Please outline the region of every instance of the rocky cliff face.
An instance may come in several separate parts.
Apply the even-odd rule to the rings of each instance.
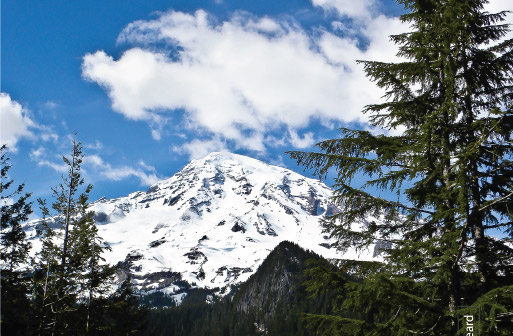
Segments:
[[[125,272],[131,272],[140,290],[158,289],[179,295],[185,284],[206,288],[218,288],[222,294],[230,285],[245,281],[254,273],[269,253],[282,241],[288,240],[328,258],[374,259],[372,249],[358,256],[353,250],[342,254],[330,247],[332,242],[322,231],[319,220],[336,212],[336,207],[330,203],[331,189],[318,180],[308,178],[284,168],[269,165],[255,159],[230,153],[212,153],[202,159],[193,161],[172,177],[154,184],[146,191],[135,192],[125,197],[110,200],[103,198],[91,204],[100,233],[113,249],[105,256],[108,262],[115,264],[119,262]],[[36,220],[27,224],[26,229],[31,234],[37,249]]]

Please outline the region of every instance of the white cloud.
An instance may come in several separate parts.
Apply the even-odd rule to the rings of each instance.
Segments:
[[[84,146],[88,149],[91,149],[97,151],[103,149],[103,143],[98,140],[96,140],[94,144],[87,144]]]
[[[40,146],[31,150],[29,154],[30,159],[35,162],[39,166],[45,166],[50,168],[55,171],[60,173],[64,173],[68,172],[69,166],[65,164],[62,160],[57,161],[53,160],[49,160],[48,155],[48,149],[42,146]],[[56,160],[62,157],[56,154],[52,156]]]
[[[394,136],[398,136],[404,134],[404,133],[407,129],[407,127],[403,125],[398,125],[397,127],[389,130],[388,133],[389,135]]]
[[[305,133],[303,137],[299,136],[295,130],[291,129],[288,130],[290,137],[290,142],[294,147],[299,148],[306,148],[311,146],[316,143],[316,141],[313,136],[313,132],[309,132]]]
[[[287,166],[284,162],[283,158],[280,154],[276,159],[272,159],[268,161],[269,164],[285,168],[287,168]]]
[[[191,160],[194,159],[199,159],[204,157],[212,152],[217,152],[228,151],[226,143],[218,138],[214,138],[209,140],[202,140],[196,139],[188,143],[186,143],[180,146],[175,146],[171,149],[175,152],[181,154],[187,154]]]
[[[391,43],[388,36],[398,34],[411,29],[397,17],[388,17],[377,12],[377,0],[364,0],[360,1],[344,0],[311,0],[314,5],[321,7],[326,11],[335,11],[340,17],[350,16],[356,19],[356,25],[347,24],[337,21],[332,22],[332,28],[345,33],[350,36],[355,35],[355,29],[370,40],[369,47],[364,51],[359,49],[348,38],[342,39],[333,35],[325,34],[324,39],[321,43],[322,49],[332,61],[348,65],[352,60],[348,58],[367,60],[392,61],[401,61],[396,57],[397,47]],[[513,22],[513,0],[491,0],[484,4],[484,10],[494,14],[503,11],[509,11],[502,23]],[[366,128],[376,134],[383,134],[398,135],[403,134],[406,129],[403,125],[386,131],[381,128]],[[357,88],[365,87],[365,83],[355,78],[354,82]],[[511,30],[501,40],[513,39],[513,31]]]
[[[9,94],[5,93],[0,93],[0,143],[9,145],[10,150],[17,151],[16,145],[19,140],[23,138],[27,138],[34,141],[39,140],[44,142],[53,141],[54,143],[58,141],[59,137],[52,127],[37,123],[33,120],[32,120],[30,111],[16,101],[12,100]]]
[[[86,155],[83,160],[82,169],[88,180],[92,179],[93,180],[99,176],[109,180],[118,181],[134,177],[138,179],[141,185],[145,186],[153,184],[159,180],[156,174],[155,168],[141,160],[137,163],[139,167],[132,167],[124,165],[118,167],[114,167],[110,164],[105,162],[99,155],[95,154],[91,155]],[[46,166],[60,173],[67,173],[69,168],[63,161],[56,161],[48,158],[47,151],[45,147],[38,147],[37,149],[33,149],[29,155],[32,161],[36,162],[38,166]],[[56,159],[60,155],[55,155]]]
[[[117,181],[133,177],[135,177],[139,179],[141,185],[150,185],[156,183],[159,179],[156,175],[155,168],[146,164],[141,160],[138,164],[143,168],[135,168],[127,166],[113,167],[108,163],[104,162],[102,158],[98,155],[89,155],[84,158],[84,163],[92,169],[98,175],[100,175],[110,180]]]
[[[15,200],[11,197],[5,196],[0,199],[0,206],[9,206],[13,205]]]
[[[156,129],[152,129],[151,132],[152,138],[157,141],[161,139],[161,131]]]
[[[156,170],[154,167],[147,164],[142,160],[139,160],[138,165],[139,163],[139,167],[140,166],[147,171],[154,172],[155,174]]]
[[[46,159],[39,159],[35,158],[33,159],[37,162],[38,166],[46,166],[60,173],[64,173],[68,172],[68,168],[70,168],[64,163],[58,163],[50,161]]]
[[[84,157],[83,162],[87,164],[89,164],[95,167],[99,167],[104,166],[104,163],[101,157],[98,155],[92,154],[94,155],[88,155]]]
[[[46,149],[43,147],[39,147],[36,149],[32,149],[29,155],[32,160],[37,160],[46,155]]]
[[[279,138],[272,135],[268,135],[265,139],[265,142],[267,146],[274,147],[282,147],[286,145],[287,143],[287,138],[286,133],[285,135]]]
[[[10,148],[10,150],[16,151],[16,145],[19,140],[24,137],[31,138],[34,136],[30,129],[37,126],[34,121],[33,122],[29,116],[29,112],[18,103],[10,98],[9,94],[5,93],[0,93],[0,144],[7,144]]]
[[[45,102],[44,106],[49,110],[53,110],[59,107],[60,105],[57,103],[52,101],[48,101],[46,102]]]
[[[313,36],[295,25],[269,18],[254,19],[243,15],[235,16],[229,21],[214,24],[202,10],[192,14],[171,11],[154,20],[132,22],[119,35],[119,41],[147,46],[154,42],[164,42],[181,49],[177,59],[156,51],[135,47],[128,50],[117,60],[102,51],[84,55],[82,69],[84,78],[99,84],[108,92],[114,110],[133,120],[146,120],[151,126],[159,118],[175,110],[185,109],[185,126],[212,134],[214,138],[232,141],[242,147],[259,151],[265,150],[265,139],[271,131],[284,127],[294,130],[307,126],[313,119],[318,119],[325,125],[337,120],[344,122],[357,121],[364,122],[368,119],[361,112],[365,105],[378,101],[383,93],[365,77],[361,66],[356,64],[355,59],[372,59],[387,60],[385,56],[394,55],[396,49],[388,40],[388,35],[402,28],[399,20],[382,16],[375,17],[361,30],[371,42],[365,51],[358,49],[358,41],[349,37],[345,38],[323,31]],[[197,143],[193,143],[187,153],[196,152]],[[220,142],[212,140],[211,144]]]
[[[141,185],[151,185],[155,183],[159,180],[154,173],[150,174],[146,173],[139,169],[135,169],[127,166],[123,166],[115,168],[109,167],[101,172],[102,175],[111,180],[117,181],[125,179],[133,176],[139,179]]]
[[[373,10],[376,4],[376,0],[312,0],[312,5],[321,7],[327,11],[334,11],[340,15],[349,17],[357,19],[370,19]]]
[[[39,137],[42,141],[47,142],[51,140],[51,141],[55,143],[59,140],[59,136],[58,134],[54,132],[53,128],[48,126],[42,125],[38,125],[37,127],[39,131]]]

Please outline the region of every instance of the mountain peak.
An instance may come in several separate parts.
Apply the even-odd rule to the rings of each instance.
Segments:
[[[284,240],[288,240],[327,258],[356,258],[373,259],[372,251],[359,256],[353,251],[344,255],[331,246],[333,242],[323,231],[319,220],[335,213],[338,209],[331,202],[332,190],[318,180],[308,178],[284,168],[270,165],[256,159],[228,152],[214,152],[201,159],[193,161],[172,177],[154,184],[147,192],[135,192],[127,196],[112,200],[102,199],[91,204],[98,225],[99,233],[113,250],[104,256],[110,264],[119,263],[126,272],[130,272],[141,290],[160,289],[175,295],[181,294],[178,284],[186,282],[194,286],[206,288],[227,288],[231,285],[245,281],[254,273],[269,253]]]
[[[198,160],[201,161],[221,160],[233,159],[237,157],[238,156],[243,156],[231,152],[223,151],[215,151],[217,152],[212,152],[208,154],[203,158]]]
[[[204,165],[211,164],[219,166],[226,166],[241,165],[249,167],[254,167],[271,166],[264,162],[257,159],[253,158],[243,155],[230,152],[223,151],[221,152],[212,152],[202,158],[191,161],[190,165]]]

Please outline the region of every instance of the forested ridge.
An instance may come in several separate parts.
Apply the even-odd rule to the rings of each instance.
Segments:
[[[154,309],[148,313],[148,329],[144,335],[210,335],[214,336],[245,335],[274,335],[278,336],[311,335],[316,335],[316,331],[308,329],[302,319],[303,313],[328,313],[332,312],[326,297],[312,298],[307,292],[303,283],[309,278],[305,271],[310,263],[329,265],[326,260],[311,252],[304,250],[294,243],[284,241],[277,246],[264,261],[257,271],[245,282],[231,289],[230,294],[222,298],[218,298],[212,303],[206,303],[208,291],[201,291],[191,296],[187,296],[180,306]],[[170,297],[167,302],[172,302]]]

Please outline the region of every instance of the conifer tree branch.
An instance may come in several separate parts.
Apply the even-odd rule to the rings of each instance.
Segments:
[[[508,194],[500,198],[493,201],[494,202],[489,203],[478,209],[478,211],[483,211],[492,206],[509,198],[513,196],[513,191]]]

